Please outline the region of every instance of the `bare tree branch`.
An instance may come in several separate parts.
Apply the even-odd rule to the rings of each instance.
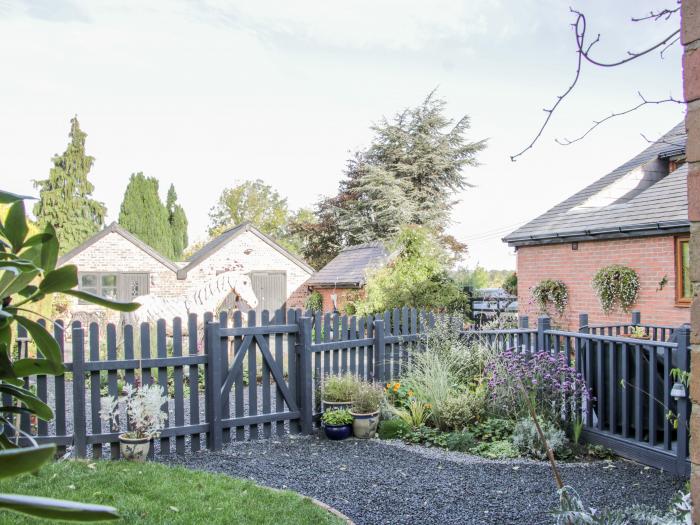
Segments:
[[[640,133],[640,136],[647,142],[651,144],[665,144],[671,146],[677,147],[683,149],[685,149],[685,144],[680,144],[674,143],[659,139],[655,140],[648,139],[643,133]]]
[[[584,14],[570,7],[570,11],[576,15],[576,19],[572,25],[575,35],[577,54],[576,72],[572,82],[562,95],[558,95],[552,107],[543,109],[547,115],[532,141],[522,150],[515,154],[510,156],[512,162],[534,147],[549,123],[553,114],[561,103],[572,91],[578,82],[581,74],[581,69],[583,60],[599,67],[616,67],[639,58],[661,48],[661,55],[663,59],[663,52],[679,40],[680,29],[673,32],[661,41],[646,49],[638,52],[627,51],[627,57],[613,62],[601,62],[591,57],[590,53],[594,45],[600,41],[600,33],[590,43],[586,43],[587,20]],[[594,121],[594,126],[580,137],[572,140],[556,141],[560,144],[568,145],[582,139],[596,127],[611,118],[629,113],[647,104],[659,104],[665,102],[679,102],[671,97],[662,101],[648,101],[640,94],[643,102],[635,108],[611,115],[599,121]],[[638,21],[650,19],[657,20],[663,18],[667,20],[671,16],[679,11],[680,7],[673,9],[665,9],[658,12],[651,12],[648,16],[631,20]]]
[[[646,105],[657,105],[671,102],[681,104],[685,103],[670,96],[666,99],[656,100],[647,100],[639,91],[638,94],[642,101],[635,106],[620,112],[614,112],[607,116],[599,120],[594,120],[591,127],[581,135],[573,139],[564,138],[562,139],[556,138],[555,142],[561,145],[566,146],[570,145],[582,140],[600,125],[614,118],[628,114]]]
[[[650,11],[648,16],[641,17],[637,18],[633,17],[630,20],[634,22],[638,22],[648,20],[652,20],[657,21],[662,18],[668,21],[670,17],[681,9],[680,5],[674,9],[664,9],[658,12]],[[680,4],[680,0],[676,3]]]

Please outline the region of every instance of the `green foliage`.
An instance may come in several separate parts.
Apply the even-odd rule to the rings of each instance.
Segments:
[[[378,411],[384,398],[383,390],[379,387],[369,382],[361,381],[358,385],[355,393],[352,398],[352,412],[356,414],[370,414]]]
[[[440,244],[434,234],[424,228],[411,226],[402,228],[399,234],[390,247],[396,255],[390,264],[371,273],[368,277],[365,289],[365,297],[355,303],[357,311],[360,315],[371,314],[405,306],[452,312],[468,313],[468,298],[462,289],[449,275],[448,269],[451,264],[450,256]]]
[[[353,423],[353,417],[349,410],[343,409],[336,410],[327,410],[323,412],[321,419],[325,424],[334,426],[339,425],[347,425]]]
[[[34,314],[37,303],[58,293],[76,296],[87,301],[125,311],[137,309],[137,304],[115,303],[74,289],[78,284],[77,268],[72,265],[56,268],[60,242],[51,224],[46,224],[42,232],[31,236],[24,205],[23,197],[0,191],[0,204],[11,203],[8,213],[0,222],[0,326],[0,391],[3,395],[0,407],[0,478],[32,471],[55,454],[55,446],[49,445],[24,449],[19,448],[20,442],[10,438],[19,434],[17,419],[20,414],[29,414],[46,421],[53,418],[52,409],[38,398],[31,388],[25,388],[23,378],[36,375],[62,375],[64,371],[59,345],[44,327],[26,316]],[[78,520],[112,519],[116,517],[114,509],[101,507],[88,508],[82,505],[53,500],[40,500],[2,494],[0,498],[0,508],[51,518],[61,517]],[[13,355],[13,336],[19,324],[26,329],[36,349],[36,355],[23,357]]]
[[[461,431],[477,420],[483,415],[486,405],[486,390],[482,386],[474,390],[467,390],[454,395],[446,399],[440,407],[440,419],[443,430]]]
[[[324,378],[322,386],[322,400],[330,402],[351,402],[358,390],[359,386],[359,380],[350,373],[342,375],[332,375]]]
[[[467,167],[477,165],[476,156],[486,146],[485,141],[469,142],[466,135],[470,127],[467,115],[455,122],[445,116],[446,102],[432,92],[418,106],[404,110],[390,119],[384,119],[371,128],[374,133],[371,145],[364,150],[355,152],[347,162],[344,179],[340,182],[338,194],[318,203],[316,210],[317,222],[299,231],[306,237],[303,254],[315,267],[322,267],[339,252],[342,247],[376,240],[387,241],[395,237],[402,228],[410,224],[423,226],[439,235],[448,227],[451,209],[455,203],[454,195],[468,186],[463,171]],[[451,243],[448,237],[439,236],[445,246]]]
[[[547,458],[547,451],[544,444],[540,438],[532,418],[523,418],[516,423],[511,437],[513,445],[522,453],[531,457],[542,460]],[[565,433],[561,430],[543,419],[539,418],[538,421],[547,442],[555,455],[560,454],[566,450],[568,443]]]
[[[172,247],[170,253],[172,257],[177,260],[182,259],[184,251],[188,244],[188,235],[187,231],[188,225],[188,221],[184,209],[177,202],[177,196],[174,185],[172,183],[167,193],[166,207],[168,214],[168,222],[170,226],[170,231]]]
[[[517,273],[513,272],[505,278],[503,282],[502,287],[509,295],[517,297]]]
[[[516,458],[520,455],[518,450],[509,440],[499,440],[501,441],[483,442],[478,444],[470,450],[471,453],[490,459],[503,459]]]
[[[306,300],[305,305],[305,309],[314,312],[323,312],[323,297],[321,293],[317,291],[313,291]]]
[[[173,247],[168,211],[159,196],[159,183],[157,179],[152,177],[145,177],[141,172],[131,175],[120,209],[119,224],[158,252],[167,257],[172,257]]]
[[[543,313],[547,313],[550,306],[553,306],[559,315],[562,315],[568,303],[568,291],[564,281],[547,279],[539,282],[532,290],[533,297],[538,306]]]
[[[445,445],[448,450],[460,452],[468,452],[476,446],[476,441],[473,435],[468,431],[460,431],[456,432],[452,432],[445,435]]]
[[[435,428],[423,425],[418,427],[413,427],[407,432],[402,432],[401,437],[406,443],[413,444],[420,444],[442,448],[446,448],[446,441],[447,433],[441,431]]]
[[[106,211],[104,204],[91,198],[94,188],[93,184],[87,178],[95,159],[85,154],[85,144],[86,134],[80,129],[78,120],[75,116],[71,121],[70,140],[63,155],[55,155],[52,159],[53,166],[50,171],[48,179],[34,181],[35,187],[39,189],[39,199],[33,210],[41,229],[50,224],[55,230],[63,254],[79,245],[102,228]]]
[[[612,265],[599,269],[593,279],[593,286],[600,301],[602,309],[605,313],[609,313],[617,306],[627,313],[636,302],[638,297],[640,283],[637,273],[631,268],[621,265]]]
[[[514,428],[514,422],[506,419],[490,418],[471,427],[470,430],[479,441],[486,442],[492,442],[509,440],[512,435]]]
[[[403,437],[401,436],[411,431],[411,425],[410,425],[401,419],[396,418],[394,419],[389,419],[380,421],[378,429],[378,435],[380,439],[397,439]]]
[[[62,461],[45,466],[39,472],[0,482],[0,491],[19,491],[36,496],[53,497],[66,497],[119,508],[122,520],[118,523],[133,525],[228,525],[232,524],[341,525],[343,521],[315,504],[308,498],[292,492],[265,488],[251,481],[179,467],[171,467],[153,462],[137,463],[122,461]],[[0,523],[19,525],[44,525],[58,521],[46,522],[0,511]]]

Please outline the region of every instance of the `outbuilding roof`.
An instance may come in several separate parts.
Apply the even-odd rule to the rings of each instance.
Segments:
[[[669,174],[669,159],[684,156],[686,141],[685,123],[680,123],[635,157],[611,172],[508,235],[503,240],[513,246],[611,238],[642,236],[689,230],[687,198],[687,165],[683,164]]]
[[[323,268],[312,276],[306,283],[311,286],[324,287],[349,287],[358,288],[364,285],[366,277],[368,271],[383,266],[389,260],[389,253],[381,242],[373,242],[345,248]]]

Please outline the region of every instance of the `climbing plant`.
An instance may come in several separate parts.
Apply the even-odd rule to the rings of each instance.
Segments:
[[[553,306],[559,315],[562,315],[568,303],[568,291],[565,283],[560,280],[555,280],[547,279],[539,282],[532,290],[532,296],[542,312],[547,312],[549,307]]]
[[[602,308],[605,313],[610,313],[617,305],[626,313],[636,303],[639,291],[639,279],[637,273],[631,268],[621,265],[612,265],[601,268],[593,278],[593,287],[599,299]]]

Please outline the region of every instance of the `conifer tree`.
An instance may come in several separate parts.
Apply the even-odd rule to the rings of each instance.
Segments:
[[[48,179],[34,181],[35,187],[39,189],[39,199],[33,210],[40,228],[50,223],[56,231],[62,254],[79,245],[103,227],[106,210],[104,204],[91,198],[94,188],[93,184],[87,179],[95,158],[86,154],[85,147],[86,132],[81,131],[77,117],[71,118],[70,140],[63,155],[55,155],[52,160],[53,166],[50,171]]]
[[[166,257],[173,257],[173,245],[168,211],[159,196],[158,189],[159,185],[158,180],[152,177],[145,177],[142,172],[131,175],[120,209],[119,224],[147,244]]]
[[[167,193],[166,206],[168,213],[168,221],[170,226],[170,230],[172,242],[172,246],[171,253],[173,258],[177,260],[182,258],[183,253],[188,243],[188,237],[187,233],[188,221],[184,209],[177,202],[177,195],[173,184],[172,183]]]

